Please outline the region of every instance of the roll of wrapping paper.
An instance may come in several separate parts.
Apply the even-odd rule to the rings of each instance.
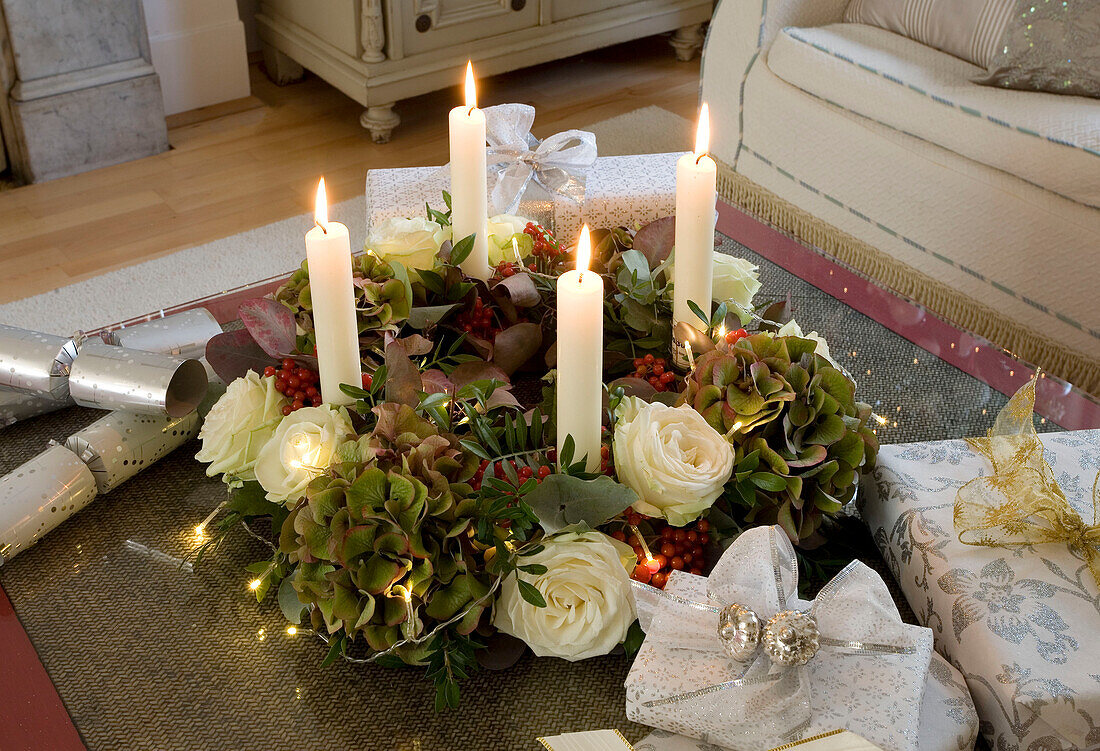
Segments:
[[[221,327],[211,313],[203,307],[135,324],[108,332],[104,337],[107,342],[121,347],[202,360],[205,355],[207,341],[222,332]]]
[[[193,412],[206,395],[209,382],[205,368],[198,360],[112,346],[95,339],[83,343],[69,374],[69,393],[77,404],[87,407],[181,417]]]
[[[105,494],[197,435],[201,424],[200,413],[196,411],[182,417],[170,417],[118,411],[109,414],[67,438],[64,445],[81,459],[93,473],[99,493]]]
[[[37,542],[40,538],[92,501],[98,493],[94,475],[80,458],[64,446],[52,445],[46,451],[0,478],[0,564]]]
[[[26,394],[48,397],[57,401],[66,401],[69,396],[68,378],[73,361],[77,354],[77,345],[73,339],[25,330],[0,324],[0,390],[8,390]]]

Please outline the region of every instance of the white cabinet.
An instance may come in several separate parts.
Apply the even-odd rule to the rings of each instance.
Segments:
[[[458,85],[467,59],[473,59],[479,75],[491,75],[670,30],[677,30],[671,41],[680,59],[690,59],[702,44],[700,26],[710,18],[715,0],[261,0],[257,23],[269,75],[279,84],[300,79],[303,68],[309,69],[366,107],[360,121],[378,143],[387,141],[400,120],[393,106],[398,100]]]

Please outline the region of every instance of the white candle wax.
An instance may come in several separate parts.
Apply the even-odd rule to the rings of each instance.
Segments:
[[[318,225],[309,230],[305,238],[314,329],[317,343],[317,354],[321,396],[325,403],[340,405],[352,405],[355,400],[341,391],[340,384],[345,383],[354,386],[361,386],[362,378],[349,234],[347,227],[339,222],[327,222],[327,207],[323,208],[324,200],[323,179],[318,190]]]
[[[601,275],[587,270],[587,251],[582,254],[581,245],[589,246],[588,231],[585,225],[578,248],[578,268],[562,274],[557,281],[556,412],[557,446],[559,461],[566,436],[572,436],[575,446],[572,462],[587,456],[587,471],[598,471],[601,463],[601,435],[603,400],[603,305],[604,287]]]
[[[487,232],[488,218],[486,152],[486,127],[484,113],[477,108],[472,69],[468,63],[466,86],[466,105],[451,109],[449,116],[449,130],[452,238],[455,243],[471,234],[475,235],[474,248],[460,265],[466,276],[487,280],[490,275]]]
[[[690,300],[709,315],[711,311],[715,220],[716,216],[716,163],[706,154],[707,142],[707,113],[705,103],[701,111],[695,151],[680,158],[677,164],[675,238],[674,255],[675,266],[674,277],[673,326],[683,321],[701,331],[707,327],[688,305]],[[673,338],[673,355],[675,364],[681,368],[689,367],[683,343]]]

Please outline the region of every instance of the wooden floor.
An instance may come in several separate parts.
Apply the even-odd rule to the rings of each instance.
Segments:
[[[108,271],[310,211],[318,175],[324,174],[332,203],[362,193],[367,168],[442,164],[447,161],[446,113],[460,99],[459,87],[404,101],[397,106],[402,122],[389,145],[375,145],[357,121],[362,107],[314,76],[281,89],[270,82],[257,64],[252,69],[252,98],[170,118],[170,150],[164,154],[45,183],[0,192],[0,303],[27,297]],[[481,103],[526,102],[538,108],[535,134],[541,137],[655,104],[691,119],[697,106],[699,62],[678,63],[665,38],[654,37],[487,79],[478,84]]]

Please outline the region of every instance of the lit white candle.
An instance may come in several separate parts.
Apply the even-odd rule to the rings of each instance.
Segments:
[[[473,249],[460,266],[467,276],[485,280],[490,277],[487,231],[488,218],[486,152],[486,126],[484,113],[476,107],[476,92],[472,64],[468,63],[466,74],[465,91],[466,104],[452,109],[449,115],[449,138],[452,209],[451,216],[453,241],[456,242],[472,234],[476,236]]]
[[[705,330],[705,325],[688,305],[688,301],[695,302],[706,314],[711,312],[715,218],[716,214],[716,163],[706,154],[709,138],[709,122],[707,105],[704,101],[701,108],[694,152],[686,154],[677,161],[675,238],[674,257],[675,264],[674,279],[673,325],[684,321],[698,330]],[[673,336],[673,355],[675,364],[682,369],[689,366],[684,344]]]
[[[315,214],[316,226],[309,230],[305,238],[314,328],[317,344],[317,356],[321,395],[325,403],[349,405],[356,401],[338,388],[342,383],[359,387],[362,380],[349,233],[345,224],[328,221],[325,185],[322,177],[317,190]]]
[[[556,412],[557,446],[559,458],[567,436],[572,436],[575,446],[573,462],[587,455],[587,470],[596,472],[600,467],[603,383],[603,304],[604,288],[601,275],[588,270],[591,252],[588,226],[583,225],[578,243],[576,268],[561,275],[557,282]]]

